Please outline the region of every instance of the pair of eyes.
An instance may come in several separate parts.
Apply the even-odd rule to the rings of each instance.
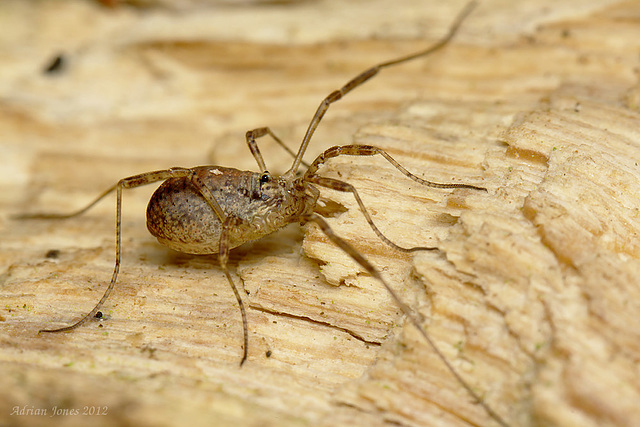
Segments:
[[[268,171],[265,171],[260,177],[259,181],[261,185],[266,183],[270,181],[271,179],[271,177]]]
[[[272,197],[269,191],[263,191],[264,185],[272,181],[272,177],[268,171],[264,171],[260,176],[258,180],[259,183],[258,190],[254,196],[256,198],[264,200],[267,200]]]

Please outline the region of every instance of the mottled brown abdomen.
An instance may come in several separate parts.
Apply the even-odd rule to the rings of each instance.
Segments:
[[[180,252],[195,254],[209,254],[218,253],[221,224],[217,216],[188,178],[176,178],[167,180],[155,191],[150,200],[147,209],[147,227],[150,233],[157,238],[160,243]]]

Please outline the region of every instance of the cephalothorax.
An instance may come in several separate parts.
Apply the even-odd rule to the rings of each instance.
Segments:
[[[309,166],[302,160],[312,136],[330,105],[377,74],[382,69],[423,57],[445,46],[452,38],[474,5],[470,2],[460,14],[444,38],[425,50],[377,65],[364,71],[324,99],[311,120],[297,153],[293,153],[269,128],[257,128],[246,133],[246,141],[261,172],[250,172],[216,166],[203,166],[191,168],[174,168],[144,173],[122,179],[83,209],[67,215],[51,214],[22,214],[20,218],[67,218],[80,215],[110,193],[116,192],[116,258],[112,278],[104,294],[92,311],[72,325],[55,329],[44,329],[39,332],[60,332],[72,330],[96,315],[115,285],[119,271],[121,255],[121,218],[122,190],[164,181],[152,196],[147,209],[147,227],[160,243],[180,252],[195,254],[218,254],[220,264],[236,297],[242,317],[244,336],[243,354],[240,365],[248,358],[248,329],[244,305],[227,265],[230,250],[246,242],[258,239],[294,222],[302,224],[313,221],[331,241],[342,249],[371,275],[380,281],[406,316],[468,393],[501,425],[507,425],[454,369],[424,329],[420,319],[409,306],[403,303],[394,290],[369,261],[347,242],[335,234],[319,213],[322,209],[318,203],[321,187],[352,193],[369,225],[384,242],[398,250],[407,252],[437,249],[430,247],[404,248],[390,241],[377,228],[354,187],[346,182],[317,175],[319,167],[329,159],[342,155],[363,156],[380,155],[407,177],[423,185],[438,188],[463,188],[486,191],[483,187],[465,184],[440,184],[421,179],[408,171],[382,149],[367,145],[352,145],[331,147],[322,153]],[[267,134],[294,157],[292,165],[288,171],[278,177],[268,172],[256,141]],[[302,163],[308,166],[303,175],[298,177],[298,169]]]

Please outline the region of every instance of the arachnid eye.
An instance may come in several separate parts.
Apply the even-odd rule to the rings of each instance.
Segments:
[[[260,184],[262,184],[266,183],[270,181],[270,175],[268,171],[266,171],[261,175],[260,180]]]

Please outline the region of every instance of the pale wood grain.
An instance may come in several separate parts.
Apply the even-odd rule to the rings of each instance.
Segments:
[[[174,8],[105,8],[87,1],[2,2],[2,74],[0,127],[3,171],[0,175],[1,373],[1,425],[121,425],[489,425],[493,424],[406,321],[382,287],[312,226],[294,226],[233,252],[232,266],[247,293],[250,340],[249,361],[239,370],[242,333],[239,311],[215,257],[194,257],[173,253],[157,245],[144,229],[144,211],[151,187],[125,194],[124,261],[118,286],[103,310],[108,318],[66,334],[37,336],[38,328],[66,323],[91,309],[111,274],[113,258],[113,202],[108,200],[80,218],[66,221],[13,221],[8,214],[26,211],[68,211],[81,206],[121,177],[153,169],[211,163],[256,170],[243,140],[246,129],[267,125],[294,147],[321,98],[367,66],[419,48],[440,36],[463,3],[435,2],[324,2],[249,3],[184,2]],[[408,256],[386,247],[367,226],[350,195],[322,192],[349,209],[328,222],[381,270],[406,301],[424,317],[425,326],[456,369],[510,425],[634,425],[640,422],[637,319],[640,153],[638,64],[640,9],[634,1],[484,2],[465,24],[453,44],[436,56],[385,72],[330,110],[308,152],[308,160],[331,145],[359,143],[381,146],[415,174],[438,182],[467,182],[487,187],[488,191],[424,189],[378,158],[336,158],[321,173],[355,184],[379,227],[399,245],[435,245],[441,250]],[[108,406],[107,416],[11,416],[14,407],[83,409],[85,405]],[[271,172],[285,171],[291,160],[275,144],[260,142]],[[68,60],[60,75],[45,75],[40,71],[61,51]]]

